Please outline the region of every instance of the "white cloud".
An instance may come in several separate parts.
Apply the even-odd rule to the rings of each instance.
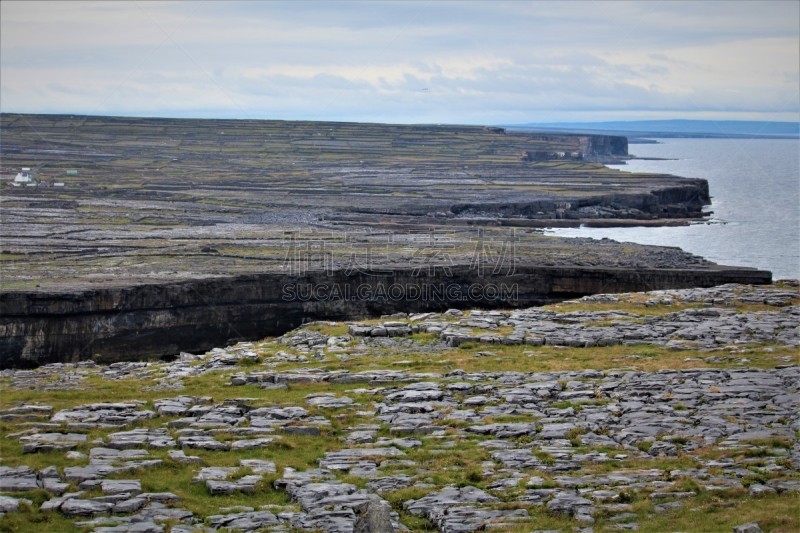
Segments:
[[[1,3],[0,108],[11,111],[301,118],[411,122],[521,122],[547,120],[650,117],[655,114],[688,117],[797,119],[799,109],[798,2],[353,2],[57,2],[20,2],[7,0]]]

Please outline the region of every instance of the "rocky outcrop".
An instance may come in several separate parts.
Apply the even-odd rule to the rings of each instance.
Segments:
[[[704,215],[704,207],[710,204],[708,185],[705,180],[687,180],[684,186],[658,189],[645,193],[632,193],[610,194],[585,198],[505,202],[460,203],[450,206],[450,211],[458,217],[466,218],[477,217],[490,217],[502,219],[513,219],[517,218],[547,220],[632,219],[636,220],[677,219],[688,219],[699,218]]]
[[[584,151],[589,156],[628,156],[628,139],[624,136],[596,135],[589,135],[584,138],[583,145],[585,146]]]

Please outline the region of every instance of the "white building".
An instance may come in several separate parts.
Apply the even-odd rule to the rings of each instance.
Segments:
[[[18,172],[12,183],[12,185],[16,187],[25,186],[32,186],[34,187],[38,185],[38,181],[35,177],[30,171],[31,168],[23,167],[19,173]]]

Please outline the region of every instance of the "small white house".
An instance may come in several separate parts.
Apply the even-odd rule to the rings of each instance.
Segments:
[[[35,177],[30,171],[30,168],[24,167],[16,176],[11,184],[16,187],[25,186],[38,186],[38,181]]]

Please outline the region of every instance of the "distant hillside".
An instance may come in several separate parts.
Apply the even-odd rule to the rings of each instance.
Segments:
[[[545,123],[531,123],[506,126],[513,129],[538,130],[565,130],[581,132],[622,134],[634,137],[654,136],[671,137],[791,137],[800,137],[800,122],[754,121],[735,121],[689,120],[646,120],[642,121],[575,122]]]

